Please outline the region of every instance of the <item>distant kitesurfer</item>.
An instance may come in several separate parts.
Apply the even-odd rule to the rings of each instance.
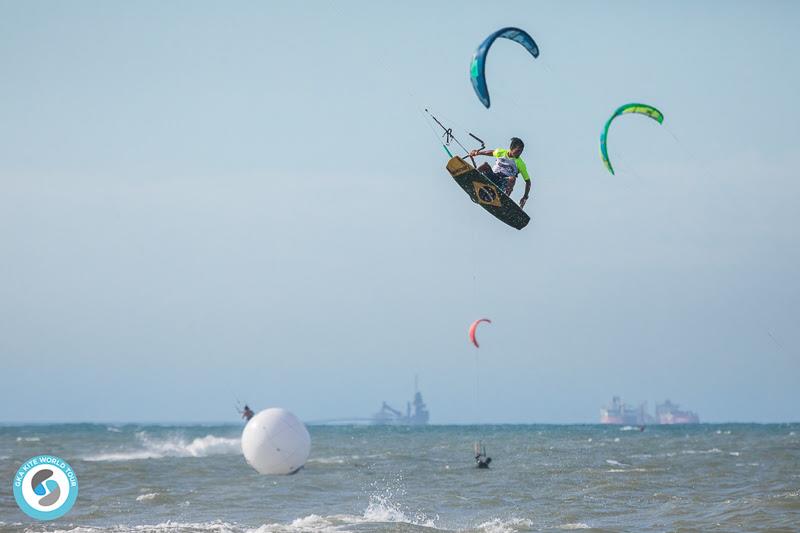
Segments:
[[[242,414],[242,418],[248,421],[253,418],[255,414],[253,410],[247,405],[245,405],[241,413]]]
[[[475,459],[477,468],[482,469],[488,469],[492,459],[486,455],[485,447],[479,443],[475,443]]]
[[[498,148],[494,150],[473,150],[468,154],[472,157],[479,156],[489,156],[497,158],[492,167],[488,163],[484,163],[477,168],[509,196],[513,190],[517,176],[521,173],[525,183],[525,192],[518,205],[523,208],[529,197],[531,182],[525,163],[520,157],[524,149],[524,142],[516,137],[512,137],[509,149]]]

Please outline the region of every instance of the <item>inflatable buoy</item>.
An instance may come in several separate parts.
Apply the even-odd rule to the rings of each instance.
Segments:
[[[285,475],[293,474],[303,467],[309,455],[311,441],[309,433],[304,424],[292,413],[282,408],[270,408],[261,411],[250,419],[243,430],[241,442],[243,454],[247,462],[257,471],[262,474]]]

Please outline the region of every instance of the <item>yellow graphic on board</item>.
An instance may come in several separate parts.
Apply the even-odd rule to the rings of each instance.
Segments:
[[[452,176],[455,177],[463,174],[473,169],[473,167],[459,157],[455,156],[449,161],[447,165],[447,169]]]

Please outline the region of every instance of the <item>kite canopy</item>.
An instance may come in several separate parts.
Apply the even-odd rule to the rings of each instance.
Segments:
[[[645,115],[655,120],[660,123],[663,123],[663,114],[656,108],[646,104],[636,103],[629,103],[618,108],[606,122],[600,138],[600,149],[602,161],[610,173],[614,176],[614,171],[609,159],[607,148],[607,137],[609,128],[613,120],[620,115],[632,113]]]
[[[490,48],[496,39],[501,38],[509,39],[518,43],[524,47],[536,59],[539,55],[539,50],[537,45],[533,39],[528,33],[521,29],[513,27],[507,27],[494,32],[485,39],[476,50],[473,56],[470,68],[471,81],[474,89],[478,97],[486,108],[490,108],[490,99],[485,78],[485,70],[486,56]]]
[[[477,320],[470,325],[469,330],[469,337],[470,341],[474,344],[476,348],[480,348],[476,338],[476,331],[478,324],[482,322],[491,323],[491,319],[483,318],[478,320]]]

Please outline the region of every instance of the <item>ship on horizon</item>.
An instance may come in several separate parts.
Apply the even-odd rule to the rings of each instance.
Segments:
[[[658,424],[666,425],[677,424],[699,424],[699,417],[697,413],[690,411],[681,411],[678,404],[674,404],[668,399],[662,404],[656,404],[656,420]]]
[[[620,425],[641,426],[653,423],[653,417],[647,413],[647,407],[646,402],[641,404],[637,407],[631,407],[625,404],[619,396],[613,396],[611,405],[601,408],[600,424]]]
[[[613,396],[611,405],[602,408],[600,414],[600,424],[639,426],[654,425],[689,424],[699,424],[699,416],[695,412],[679,410],[679,404],[673,404],[668,398],[664,403],[656,404],[655,417],[647,413],[647,402],[641,403],[637,408],[626,405],[619,396]]]
[[[420,393],[417,388],[417,381],[415,376],[415,394],[412,402],[407,402],[405,414],[398,410],[393,408],[384,400],[381,409],[372,416],[371,424],[376,425],[410,425],[415,426],[428,424],[430,415]]]

